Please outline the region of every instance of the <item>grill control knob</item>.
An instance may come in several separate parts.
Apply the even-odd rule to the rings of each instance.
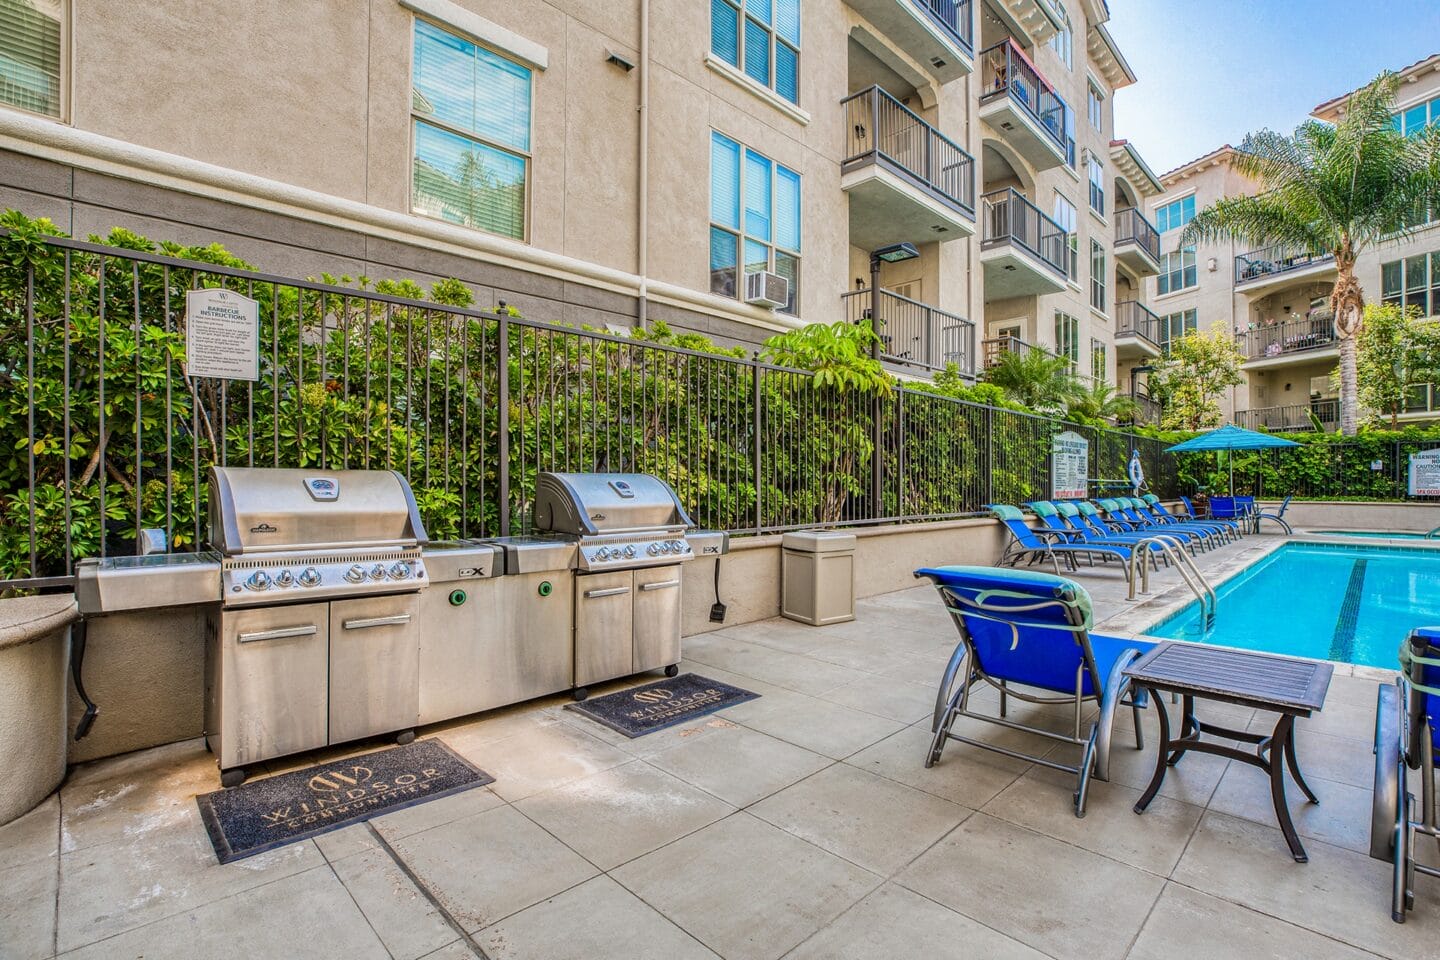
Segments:
[[[411,572],[408,564],[401,562],[397,562],[390,567],[388,572],[391,579],[398,580],[402,580],[408,578]]]
[[[627,545],[624,549],[624,556],[627,558],[632,558],[637,554],[634,545]]]
[[[292,570],[286,569],[280,572],[275,579],[275,585],[281,587],[289,587],[293,585],[295,580]]]
[[[263,569],[255,572],[247,579],[245,584],[250,590],[261,591],[268,589],[271,585],[271,577]]]
[[[593,555],[594,559],[598,561],[603,561],[609,558],[609,552],[606,548],[601,547]]]
[[[366,575],[364,569],[357,564],[350,567],[344,575],[345,580],[351,583],[360,583],[365,579]]]
[[[673,552],[678,553],[686,552],[688,546],[687,542],[676,540],[671,542]]]
[[[314,587],[320,583],[321,577],[318,571],[312,566],[304,569],[300,574],[298,580],[301,586],[306,587]]]
[[[647,547],[647,553],[651,556],[655,556],[659,554],[661,550],[658,544],[652,542]]]
[[[383,579],[386,575],[386,570],[383,564],[377,562],[370,570],[369,576],[373,580],[378,580]]]

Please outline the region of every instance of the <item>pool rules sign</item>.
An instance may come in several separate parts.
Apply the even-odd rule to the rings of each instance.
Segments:
[[[246,296],[229,290],[210,288],[188,291],[186,297],[186,374],[192,377],[207,377],[256,381],[259,377],[258,302]]]
[[[1410,496],[1440,496],[1440,449],[1432,449],[1409,455],[1408,474],[1408,492]]]
[[[1089,440],[1072,431],[1065,431],[1055,436],[1052,441],[1051,456],[1051,499],[1084,499],[1087,494],[1087,475]]]

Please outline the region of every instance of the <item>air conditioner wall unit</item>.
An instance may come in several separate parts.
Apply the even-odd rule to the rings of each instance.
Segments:
[[[774,309],[786,306],[789,301],[789,280],[781,275],[769,272],[762,271],[745,274],[745,303]]]

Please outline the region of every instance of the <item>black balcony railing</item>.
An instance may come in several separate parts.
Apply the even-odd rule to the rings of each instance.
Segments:
[[[1062,152],[1067,152],[1067,115],[1069,107],[1057,94],[1053,86],[1034,66],[1013,39],[1007,38],[981,52],[981,104],[1007,95],[1034,118]]]
[[[1011,187],[982,196],[983,220],[982,250],[1009,243],[1021,246],[1062,277],[1066,276],[1067,235],[1063,228]]]
[[[1116,339],[1127,336],[1137,336],[1146,340],[1158,350],[1161,344],[1161,322],[1159,317],[1138,301],[1128,300],[1115,303],[1115,333]]]
[[[1316,399],[1307,404],[1277,406],[1237,411],[1234,418],[1236,425],[1253,430],[1263,429],[1274,432],[1315,430],[1317,423],[1321,430],[1335,430],[1339,421],[1339,399]]]
[[[1262,326],[1237,334],[1237,347],[1247,360],[1265,359],[1331,347],[1336,341],[1333,318],[1329,312],[1322,312],[1306,318]]]
[[[1329,253],[1314,254],[1296,251],[1293,247],[1282,245],[1274,245],[1236,255],[1234,262],[1235,283],[1240,284],[1266,277],[1333,261],[1333,255]]]
[[[973,53],[973,29],[972,0],[911,0],[919,7],[927,13],[947,31],[963,48],[967,53]]]
[[[1043,347],[1031,344],[1013,335],[1003,335],[999,337],[983,340],[981,345],[983,355],[984,369],[989,369],[997,364],[1002,356],[1007,353],[1013,352],[1024,354],[1035,351],[1052,356],[1059,356],[1053,352]]]
[[[1144,425],[1159,426],[1163,411],[1160,403],[1142,391],[1138,390],[1129,396],[1136,406],[1136,410],[1130,422],[1136,425]]]
[[[873,86],[847,97],[842,103],[846,117],[846,152],[842,167],[845,172],[872,163],[883,165],[974,218],[975,166],[973,157],[878,86]]]
[[[954,362],[964,376],[974,376],[974,325],[963,317],[882,289],[880,293],[879,322],[873,327],[881,342],[881,358],[893,363],[939,370]],[[869,288],[842,293],[847,318],[851,323],[871,320],[872,298]]]
[[[1134,243],[1148,253],[1150,257],[1158,263],[1160,256],[1160,242],[1157,230],[1140,212],[1137,208],[1126,208],[1116,212],[1115,243],[1118,250],[1121,244]]]

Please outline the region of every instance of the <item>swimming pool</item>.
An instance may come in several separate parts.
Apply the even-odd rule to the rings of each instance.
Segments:
[[[1288,543],[1216,588],[1220,600],[1215,626],[1208,632],[1201,630],[1199,603],[1195,601],[1145,631],[1152,635],[1379,667],[1397,668],[1396,653],[1402,641],[1415,626],[1440,624],[1440,553],[1428,549],[1315,543]]]
[[[1367,530],[1363,531],[1349,530],[1344,531],[1336,530],[1307,531],[1313,535],[1381,539],[1421,540],[1432,539],[1440,547],[1440,539],[1428,538],[1426,534],[1410,532],[1396,532]]]

